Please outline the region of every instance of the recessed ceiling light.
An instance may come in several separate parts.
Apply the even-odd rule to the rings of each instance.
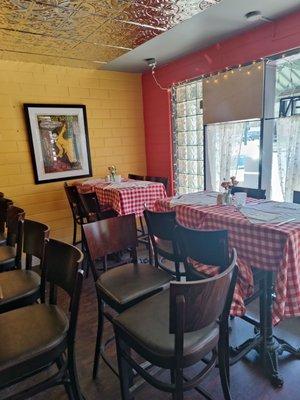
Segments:
[[[93,61],[94,63],[101,64],[107,64],[107,62],[105,61],[100,61],[97,60]]]

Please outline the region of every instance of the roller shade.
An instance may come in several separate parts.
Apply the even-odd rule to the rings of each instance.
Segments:
[[[246,120],[256,118],[262,118],[263,110],[263,97],[264,67],[262,62],[257,64],[241,68],[241,70],[234,70],[234,74],[229,71],[213,78],[209,79],[209,84],[205,79],[203,83],[203,118],[204,124],[208,124],[224,122]]]

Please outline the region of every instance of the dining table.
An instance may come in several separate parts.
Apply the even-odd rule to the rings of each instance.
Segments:
[[[259,350],[265,371],[274,386],[279,387],[283,385],[283,378],[279,373],[277,355],[287,351],[299,357],[300,352],[282,339],[274,337],[273,327],[285,318],[300,316],[300,204],[262,200],[247,198],[247,202],[244,206],[226,205],[217,204],[217,192],[202,192],[194,193],[160,199],[156,201],[153,209],[157,211],[175,211],[178,223],[190,228],[205,230],[228,230],[229,248],[235,248],[238,256],[238,277],[231,309],[231,316],[245,316],[246,308],[244,300],[253,294],[253,272],[254,268],[262,273],[260,303],[260,321],[255,324],[258,331],[256,335],[237,348],[233,349],[231,363],[235,363],[253,349]]]
[[[160,199],[166,198],[166,190],[164,185],[158,182],[142,181],[123,178],[120,182],[107,182],[105,179],[100,178],[96,179],[89,179],[83,182],[78,183],[77,186],[79,192],[84,193],[94,191],[96,194],[100,204],[104,204],[115,210],[120,215],[126,215],[134,213],[138,217],[142,216],[145,207],[152,209],[156,201]]]

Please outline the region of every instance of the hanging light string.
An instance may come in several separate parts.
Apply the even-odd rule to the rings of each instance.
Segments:
[[[163,87],[157,79],[155,73],[156,68],[156,64],[155,64],[151,67],[152,71],[152,76],[156,84],[161,90],[170,92],[171,90],[171,88],[169,87]]]
[[[244,73],[248,76],[251,75],[253,69],[255,68],[259,70],[263,69],[262,63],[265,59],[261,58],[246,64],[241,64],[230,67],[226,67],[226,68],[216,72],[207,74],[202,74],[194,78],[184,80],[179,82],[173,83],[172,87],[177,86],[182,84],[191,83],[196,80],[202,79],[206,83],[210,83],[212,82],[216,84],[220,82],[222,78],[223,80],[230,79],[231,75],[238,73]]]

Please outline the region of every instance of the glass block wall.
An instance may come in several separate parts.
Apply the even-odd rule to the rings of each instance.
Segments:
[[[204,189],[204,161],[203,138],[203,123],[202,80],[182,84],[173,87],[172,96],[173,130],[173,151],[174,173],[174,185],[176,194],[182,194],[192,192],[196,192]]]

